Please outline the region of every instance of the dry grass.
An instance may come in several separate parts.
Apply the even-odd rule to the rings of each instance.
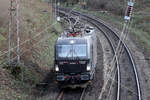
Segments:
[[[22,61],[26,66],[23,67],[23,82],[21,75],[19,79],[12,76],[8,70],[1,68],[0,69],[0,77],[1,75],[0,82],[1,86],[0,87],[0,100],[30,100],[27,98],[29,98],[35,95],[31,95],[32,89],[36,84],[44,78],[44,76],[49,70],[52,65],[53,61],[53,46],[58,36],[53,32],[52,31],[53,27],[55,30],[55,27],[51,26],[51,28],[50,26],[52,23],[52,18],[51,7],[47,4],[43,2],[40,1],[42,0],[21,0],[20,8],[19,12],[20,28],[21,45]],[[0,28],[0,32],[4,34],[8,34],[8,27],[5,27],[3,24]],[[1,41],[3,41],[8,38],[8,35],[2,36],[0,35],[0,43],[2,43]],[[0,47],[2,52],[0,52],[1,54],[4,52],[2,47]],[[46,31],[45,29],[46,27],[50,27]],[[0,0],[0,4],[3,4],[2,0],[1,2]],[[5,25],[9,25],[7,21]],[[0,16],[0,20],[4,20],[2,19],[1,18],[1,14]],[[2,7],[3,8],[1,5],[0,8]],[[4,46],[7,47],[7,45]]]

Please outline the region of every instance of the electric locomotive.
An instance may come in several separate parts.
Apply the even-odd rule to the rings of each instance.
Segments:
[[[54,65],[56,77],[56,82],[62,87],[85,87],[94,79],[96,63],[97,59],[96,47],[97,49],[96,42],[97,41],[96,38],[95,30],[93,27],[89,26],[87,26],[82,33],[74,32],[64,32],[62,36],[57,39],[55,46],[55,56]]]

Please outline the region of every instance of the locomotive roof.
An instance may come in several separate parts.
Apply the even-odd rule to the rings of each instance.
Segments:
[[[60,38],[56,41],[56,45],[63,45],[63,44],[67,45],[72,44],[73,41],[73,44],[86,44],[87,42],[88,41],[84,38],[77,37],[79,38]]]

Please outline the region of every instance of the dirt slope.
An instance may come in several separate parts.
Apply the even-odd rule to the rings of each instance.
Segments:
[[[48,47],[50,45],[51,48],[47,49],[44,48],[44,50],[51,50],[53,46],[52,46],[55,40],[54,37],[58,37],[54,34],[55,33],[51,34],[50,29],[46,32],[44,31],[47,26],[51,24],[51,23],[50,19],[51,15],[48,4],[45,3],[40,0],[20,0],[20,7],[19,11],[20,21],[20,25],[21,43],[24,45],[21,45],[22,60],[23,61],[21,62],[26,64],[26,66],[23,66],[23,71],[22,77],[20,73],[19,78],[16,78],[10,74],[10,70],[5,69],[1,67],[0,68],[0,100],[30,100],[29,98],[33,97],[35,96],[31,94],[34,89],[34,88],[39,81],[41,81],[45,74],[49,72],[49,69],[50,63],[48,67],[46,67],[43,65],[40,69],[39,66],[36,62],[36,60],[41,61],[42,57],[46,58],[40,55],[44,55],[39,53],[39,51],[46,45],[45,42],[46,40],[47,42]],[[2,43],[1,38],[1,36],[4,37],[7,41],[8,37],[8,21],[9,10],[8,12],[9,6],[9,1],[11,0],[0,0],[0,44]],[[6,40],[4,45],[0,45],[0,54],[3,54],[4,51],[7,50],[7,42]],[[40,34],[38,33],[42,31],[43,31],[43,33],[35,38],[33,38],[36,34]],[[45,61],[47,60],[47,62],[50,60],[52,61],[49,56]],[[31,54],[37,52],[38,51],[39,56],[39,58],[37,57],[37,53],[35,54]],[[46,38],[46,36],[48,37],[52,37],[54,38],[48,39],[50,38]],[[27,41],[28,39],[28,43],[23,41]],[[4,59],[4,57],[0,57],[3,59]],[[44,64],[48,64],[44,62],[43,62]],[[48,44],[49,42],[52,45]],[[34,40],[38,40],[38,42],[36,41]],[[1,63],[1,59],[0,58],[0,61]],[[6,49],[3,48],[5,47]]]

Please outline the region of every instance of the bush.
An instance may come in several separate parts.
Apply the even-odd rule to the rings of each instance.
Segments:
[[[122,4],[126,3],[121,1],[116,0],[112,1],[96,0],[88,0],[87,5],[89,8],[103,10],[112,11],[114,13],[118,15],[124,15],[125,9],[124,5]]]
[[[107,1],[99,0],[88,0],[87,5],[88,7],[96,9],[106,9]],[[94,5],[94,6],[93,7],[93,5]]]

